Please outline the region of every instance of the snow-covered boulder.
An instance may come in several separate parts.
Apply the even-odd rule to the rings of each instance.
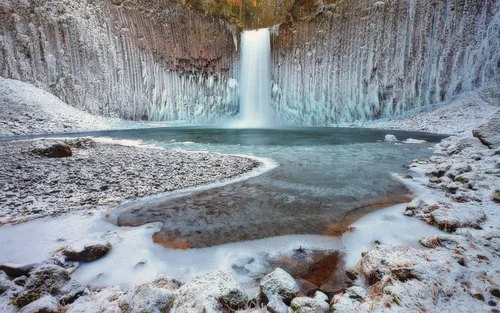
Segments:
[[[413,215],[417,212],[420,211],[425,207],[426,207],[426,203],[421,199],[422,198],[416,197],[406,206],[406,210],[404,214],[408,216],[412,216]]]
[[[71,278],[67,271],[63,268],[52,264],[46,264],[48,265],[43,265],[33,270],[24,287],[25,288],[16,298],[13,302],[19,307],[23,307],[44,295],[49,294],[56,298],[61,303],[67,304],[72,302],[77,299],[80,295],[84,294],[86,290],[81,284]]]
[[[474,137],[478,138],[482,143],[492,149],[500,148],[500,110],[494,114],[484,123],[480,125],[473,129],[473,133]]]
[[[385,137],[384,141],[387,142],[397,142],[398,140],[396,136],[391,134],[387,134]]]
[[[260,283],[261,294],[265,296],[269,301],[267,305],[269,309],[273,312],[279,313],[284,312],[284,313],[288,312],[288,308],[286,304],[290,302],[296,295],[299,291],[299,287],[293,278],[287,272],[280,268],[276,268],[274,271],[263,277]]]
[[[297,297],[292,300],[290,307],[293,313],[324,313],[328,312],[329,308],[328,297],[318,290],[315,294],[314,298],[306,297]]]
[[[462,205],[460,206],[456,205],[452,206],[438,205],[438,208],[431,212],[431,222],[442,230],[452,232],[459,228],[467,227],[478,228],[483,224],[486,219],[484,211],[474,205]]]
[[[125,309],[127,313],[141,313],[145,312],[152,313],[160,313],[168,311],[173,301],[175,292],[180,285],[178,281],[166,277],[162,277],[150,283],[139,286],[124,296],[120,302],[120,308]]]
[[[19,312],[20,313],[59,313],[59,305],[58,301],[52,296],[50,295],[46,295],[22,308]]]
[[[247,296],[230,275],[223,271],[215,271],[200,276],[195,279],[188,282],[180,288],[176,293],[172,308],[172,312],[181,313],[195,313],[199,312],[210,313],[221,312],[224,308],[228,308],[235,310],[246,306],[248,300]]]

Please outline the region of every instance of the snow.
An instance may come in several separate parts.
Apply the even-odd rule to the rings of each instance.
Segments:
[[[95,115],[88,113],[67,104],[52,94],[41,89],[31,84],[11,79],[7,79],[0,76],[0,117],[0,136],[22,135],[35,134],[76,132],[100,130],[119,129],[145,128],[154,127],[166,127],[171,125],[167,123],[155,122],[138,122],[126,121],[116,118],[108,118]]]
[[[348,126],[372,128],[385,129],[392,129],[414,131],[422,131],[443,134],[454,134],[469,135],[473,128],[486,120],[499,109],[497,97],[487,97],[486,94],[490,91],[490,87],[478,90],[469,92],[458,95],[445,102],[412,110],[405,112],[402,116],[355,123],[343,124],[341,126]]]

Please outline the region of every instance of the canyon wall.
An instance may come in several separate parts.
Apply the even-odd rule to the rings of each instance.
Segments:
[[[238,32],[234,27],[224,22],[187,9],[175,0],[82,0],[76,1],[54,0],[0,0],[0,75],[32,83],[53,93],[69,104],[96,114],[132,119],[179,120],[214,122],[222,117],[237,113],[237,53]]]
[[[278,117],[287,124],[306,125],[325,125],[399,115],[410,109],[444,101],[462,92],[500,82],[500,0],[445,0],[439,1],[423,0],[359,0],[329,1],[297,0],[290,14],[290,19],[275,29],[272,41],[273,65],[273,105]]]
[[[214,123],[239,113],[238,84],[239,30],[223,19],[210,17],[175,0],[0,0],[0,75],[32,83],[53,93],[69,104],[96,114],[121,117],[126,119],[183,120],[193,123]],[[296,0],[285,22],[272,29],[272,45],[273,109],[277,118],[286,124],[319,126],[399,115],[411,109],[444,101],[462,92],[500,82],[500,0],[385,0]]]

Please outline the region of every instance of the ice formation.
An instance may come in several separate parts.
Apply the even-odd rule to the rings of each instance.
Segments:
[[[457,94],[500,81],[500,69],[498,65],[500,58],[500,2],[495,0],[475,1],[420,1],[414,0],[377,2],[365,0],[359,0],[318,6],[307,5],[305,0],[291,12],[294,21],[280,25],[279,32],[272,37],[273,66],[273,106],[279,118],[288,124],[301,125],[325,125],[395,116],[414,108],[446,101]]]

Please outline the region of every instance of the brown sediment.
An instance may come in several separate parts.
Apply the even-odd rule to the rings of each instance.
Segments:
[[[346,213],[340,222],[335,223],[328,225],[325,235],[330,236],[340,236],[347,232],[355,230],[351,225],[366,215],[380,209],[385,208],[399,204],[406,203],[410,202],[414,197],[410,192],[406,194],[388,198],[380,201],[375,201],[369,204],[362,206],[356,208]]]

